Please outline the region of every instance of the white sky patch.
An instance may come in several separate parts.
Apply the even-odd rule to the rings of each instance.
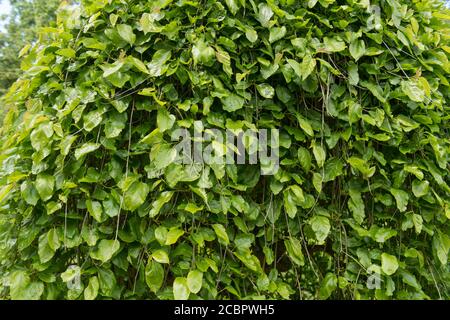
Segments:
[[[7,15],[10,13],[11,9],[11,8],[10,4],[8,0],[0,0],[0,16]],[[4,27],[5,21],[0,21],[0,32],[3,31]]]
[[[11,8],[10,4],[8,0],[0,0],[0,15],[9,14]]]

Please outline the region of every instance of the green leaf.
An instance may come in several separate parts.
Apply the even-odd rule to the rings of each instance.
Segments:
[[[202,287],[203,277],[203,273],[197,270],[192,270],[188,273],[187,280],[187,285],[189,289],[190,292],[196,294],[200,291]]]
[[[13,272],[9,275],[9,279],[10,295],[12,300],[39,300],[44,292],[44,286],[42,282],[31,282],[29,276],[24,270],[18,270]]]
[[[362,173],[364,178],[367,179],[371,177],[375,174],[376,168],[377,167],[370,167],[370,166],[366,160],[353,156],[346,161],[351,165],[351,167],[357,170]]]
[[[115,74],[124,66],[124,62],[119,60],[109,65],[104,65],[100,66],[104,72],[103,75],[104,78],[110,77],[110,76]]]
[[[56,229],[54,228],[50,229],[47,234],[47,239],[49,247],[54,251],[58,250],[60,247],[60,242],[58,234]]]
[[[312,58],[312,56],[310,55],[306,55],[303,59],[301,64],[299,66],[299,70],[301,74],[301,78],[303,81],[315,70],[316,64],[316,59]],[[299,75],[297,72],[296,70],[297,75]]]
[[[175,147],[174,149],[171,145],[163,143],[164,144],[156,144],[152,149],[150,153],[150,158],[156,170],[160,170],[165,168],[169,166],[170,164],[174,162],[177,156],[177,151]]]
[[[223,107],[224,110],[229,112],[233,112],[243,108],[245,100],[241,97],[235,94],[231,94],[222,99]]]
[[[303,75],[301,65],[296,61],[292,59],[287,59],[287,61],[290,66],[294,71],[297,76],[301,79],[303,78]]]
[[[96,201],[91,201],[93,200],[89,199],[87,200],[86,201],[86,206],[88,211],[93,218],[98,222],[102,222],[102,217],[103,209],[101,203]]]
[[[122,100],[112,100],[111,103],[114,107],[119,113],[123,113],[128,108],[128,104]]]
[[[415,102],[423,102],[425,98],[425,92],[420,88],[416,82],[412,80],[407,80],[409,81],[402,81],[401,84],[401,89],[409,98],[410,99]]]
[[[419,234],[421,233],[423,226],[423,220],[422,216],[417,214],[413,214],[412,217],[412,219],[416,233]]]
[[[81,273],[81,269],[80,267],[75,265],[72,265],[68,267],[66,271],[61,274],[61,277],[62,281],[67,283],[68,282],[72,281],[77,277],[79,277]]]
[[[139,59],[132,56],[128,56],[127,58],[127,62],[138,70],[142,72],[142,73],[149,74],[149,72],[145,64]]]
[[[291,190],[286,190],[283,192],[284,206],[286,212],[291,219],[295,218],[296,215],[298,210],[297,208],[297,204],[298,204],[295,197],[294,196],[290,191]]]
[[[176,227],[173,227],[169,229],[169,230],[166,237],[165,245],[170,245],[175,244],[178,240],[184,233],[184,231]]]
[[[131,80],[130,74],[129,76],[128,74],[121,72],[117,72],[107,78],[110,83],[115,87],[119,88],[123,88],[127,82]]]
[[[187,283],[187,279],[183,277],[178,277],[174,279],[173,287],[173,291],[174,299],[177,300],[187,300],[189,297],[190,291]]]
[[[98,276],[100,288],[101,291],[104,296],[112,296],[114,295],[114,291],[117,285],[117,281],[115,276],[113,272],[111,270],[107,269],[100,268],[98,271]]]
[[[136,181],[125,191],[124,195],[123,208],[126,210],[133,211],[137,209],[146,201],[148,193],[149,193],[150,189],[148,185],[142,182]]]
[[[351,123],[355,123],[356,122],[362,118],[362,107],[359,103],[351,102],[349,106],[348,113],[349,122]]]
[[[50,122],[45,122],[47,123],[42,124],[36,129],[32,131],[30,136],[31,144],[35,150],[41,151],[42,150],[47,146],[50,140],[54,133],[53,126]]]
[[[297,116],[297,119],[301,128],[308,136],[312,137],[314,136],[314,132],[312,127],[309,121],[303,118],[304,117]]]
[[[231,13],[235,16],[239,9],[239,8],[237,0],[225,0],[226,3]]]
[[[54,176],[47,174],[43,173],[39,173],[37,177],[35,183],[35,187],[40,197],[43,201],[47,201],[48,200],[52,197],[55,185],[55,180]]]
[[[303,191],[300,186],[296,185],[292,185],[287,189],[293,194],[294,198],[297,202],[298,203],[302,203],[306,200],[305,199]]]
[[[84,296],[85,300],[93,300],[97,297],[99,288],[99,282],[97,277],[95,275],[93,278],[92,276],[89,280],[88,286],[85,288],[84,292]]]
[[[21,195],[22,197],[29,205],[34,206],[36,205],[40,198],[40,196],[37,190],[33,184],[27,181],[25,181],[21,186]],[[0,202],[1,204],[1,199],[6,197],[7,193],[6,190],[10,190],[14,186],[12,185],[7,185],[2,188],[2,191],[0,194]],[[5,194],[2,198],[1,193],[5,191]]]
[[[334,37],[330,38],[328,37],[324,37],[324,49],[329,52],[338,52],[342,51],[346,49],[346,45],[344,41],[339,37]]]
[[[162,31],[163,29],[160,27],[156,25],[154,15],[146,12],[146,13],[143,14],[140,20],[140,25],[145,34],[150,33],[157,33]]]
[[[151,61],[148,66],[149,74],[154,77],[158,77],[165,73],[165,72],[167,68],[165,64],[166,64],[166,62],[170,60],[171,56],[171,51],[166,49],[160,49],[155,52],[153,56]]]
[[[245,34],[247,39],[252,43],[254,43],[256,42],[258,38],[258,34],[253,28],[247,27],[246,30]]]
[[[212,226],[216,234],[219,239],[223,244],[228,245],[230,242],[228,235],[225,228],[222,224],[213,224]]]
[[[323,184],[323,179],[322,175],[316,172],[314,172],[312,182],[315,189],[318,193],[321,193]]]
[[[174,193],[171,191],[163,191],[158,197],[152,204],[152,206],[149,214],[152,218],[157,216],[164,205],[165,204],[169,202],[171,200]]]
[[[46,207],[47,214],[50,215],[54,213],[60,209],[61,209],[62,205],[61,203],[53,201],[50,201],[45,205]]]
[[[310,172],[309,171],[311,167],[311,160],[312,160],[310,152],[305,148],[304,147],[300,147],[298,150],[298,157],[300,164],[306,172]]]
[[[115,138],[119,136],[125,128],[126,127],[126,123],[127,117],[126,113],[114,113],[111,115],[109,115],[105,125],[105,134],[106,138]]]
[[[162,108],[164,109],[159,109],[157,115],[157,124],[160,131],[160,132],[164,132],[172,128],[174,124],[176,119],[174,115],[170,114],[167,110],[167,109]]]
[[[186,211],[192,214],[194,214],[198,212],[203,210],[204,208],[204,206],[198,206],[194,203],[190,202],[186,204],[182,204],[178,206],[178,209],[181,209]]]
[[[402,278],[402,281],[412,287],[418,290],[421,290],[421,287],[417,280],[417,278],[412,274],[408,272],[402,270],[401,274]]]
[[[260,263],[257,257],[251,254],[252,253],[248,250],[241,250],[238,252],[233,252],[236,257],[248,268],[253,271],[256,272],[260,271],[261,269]]]
[[[382,270],[385,274],[389,276],[393,274],[397,271],[399,264],[398,266],[397,258],[394,256],[386,253],[382,253],[381,258],[381,266]]]
[[[216,49],[216,57],[217,61],[223,64],[223,69],[227,74],[231,76],[233,73],[233,71],[231,67],[231,58],[228,52],[224,51],[224,50],[217,46]]]
[[[359,81],[359,78],[358,65],[354,63],[350,63],[348,69],[348,80],[350,84],[354,86],[358,85]]]
[[[83,45],[87,48],[92,49],[96,49],[102,51],[103,51],[106,49],[107,45],[94,38],[84,38],[82,41]]]
[[[194,62],[194,64],[202,64],[207,66],[211,66],[214,64],[216,55],[214,49],[210,46],[207,45],[203,40],[199,40],[193,47],[192,50],[192,54]]]
[[[159,249],[152,253],[152,258],[157,262],[162,264],[166,264],[170,262],[169,257],[166,251]]]
[[[387,102],[385,95],[382,89],[379,85],[370,82],[364,81],[360,81],[360,85],[368,89],[380,102],[385,103]]]
[[[319,145],[314,144],[313,147],[313,153],[319,168],[322,168],[325,162],[326,158],[326,153],[323,147]]]
[[[274,97],[275,93],[275,91],[273,87],[269,85],[264,83],[265,84],[258,84],[256,87],[261,96],[268,99],[272,99]]]
[[[336,290],[338,281],[336,275],[332,273],[327,273],[321,283],[319,293],[319,298],[325,300],[329,298],[335,290]]]
[[[111,198],[107,199],[108,200],[103,201],[103,206],[105,214],[110,217],[114,217],[118,215],[120,210],[120,208],[118,204]]]
[[[75,150],[75,154],[74,152],[75,157],[77,160],[86,155],[97,150],[100,146],[101,145],[97,143],[87,142]]]
[[[71,135],[65,137],[64,138],[60,143],[61,154],[65,156],[66,156],[69,154],[71,146],[75,141],[77,138],[77,136]]]
[[[340,159],[335,158],[331,158],[330,160],[326,162],[324,169],[324,176],[323,178],[324,182],[334,181],[337,177],[343,175],[344,164],[343,163]]]
[[[96,245],[98,240],[98,235],[97,230],[86,225],[83,225],[83,226],[81,230],[81,236],[86,243],[91,247]]]
[[[274,27],[270,28],[269,41],[271,43],[275,42],[279,40],[283,39],[287,32],[287,30],[285,26],[281,26],[283,27]]]
[[[387,241],[389,239],[397,235],[397,231],[390,229],[386,228],[372,227],[370,231],[370,235],[376,242],[383,243]]]
[[[290,237],[289,240],[285,240],[284,242],[288,255],[293,262],[299,266],[304,266],[305,262],[304,256],[302,252],[302,246],[300,240],[296,238]]]
[[[70,48],[63,48],[65,49],[60,49],[57,51],[56,52],[57,55],[63,56],[69,58],[73,58],[77,55],[76,54],[75,50],[74,50]]]
[[[38,252],[39,258],[41,262],[41,263],[45,263],[51,260],[55,254],[55,250],[53,250],[50,246],[48,242],[48,236],[47,234],[48,233],[44,234],[39,237]]]
[[[99,260],[104,263],[109,261],[114,255],[114,254],[118,252],[120,248],[120,244],[118,240],[108,240],[104,239],[100,241],[95,250],[91,251],[89,255],[92,259]]]
[[[361,196],[361,194],[359,190],[351,188],[349,191],[350,198],[348,202],[348,206],[353,215],[353,217],[358,224],[361,225],[365,217],[365,206]]]
[[[309,219],[309,223],[311,227],[314,232],[319,245],[325,244],[324,243],[326,238],[327,238],[331,228],[330,222],[328,218],[324,216],[318,215],[316,215]]]
[[[124,24],[119,24],[116,26],[119,36],[120,34],[120,37],[131,45],[133,45],[134,44],[136,40],[136,36],[133,32],[133,30],[131,26]]]
[[[25,295],[24,296],[23,290],[24,292],[30,282],[30,278],[29,276],[25,271],[21,270],[16,270],[18,271],[14,271],[9,275],[10,291],[11,298],[14,300],[23,300]]]
[[[406,211],[409,199],[409,194],[406,192],[405,191],[393,188],[391,188],[390,191],[394,197],[396,201],[397,207],[400,211],[401,212],[402,212]]]
[[[270,23],[269,22],[273,15],[274,14],[272,10],[267,4],[263,3],[262,3],[257,7],[259,8],[257,18],[263,27],[269,27]]]
[[[150,260],[149,260],[145,268],[145,279],[148,286],[152,292],[156,293],[161,287],[163,283],[164,279],[164,270],[160,263]]]
[[[165,227],[161,226],[156,228],[154,234],[155,232],[155,237],[158,242],[162,245],[164,245],[165,244],[168,232],[168,229]]]
[[[112,25],[115,26],[119,18],[119,16],[115,14],[111,14],[109,17],[109,19]]]
[[[364,40],[356,40],[358,39],[354,40],[350,43],[349,50],[352,57],[357,61],[365,54],[365,44]]]
[[[428,194],[429,192],[429,183],[428,181],[424,181],[414,180],[412,184],[412,190],[415,197],[419,198],[424,196]]]
[[[436,232],[434,236],[433,235],[432,245],[433,251],[435,255],[443,266],[448,264],[448,253],[450,249],[450,237],[447,235],[441,232]]]

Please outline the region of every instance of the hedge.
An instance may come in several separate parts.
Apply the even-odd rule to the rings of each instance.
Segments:
[[[421,299],[448,299],[450,278],[448,259],[450,240],[449,134],[450,14],[439,0],[304,0],[157,0],[153,1],[83,0],[81,5],[60,7],[57,27],[42,29],[39,41],[21,50],[23,75],[4,98],[7,112],[0,137],[0,298],[5,299]],[[171,134],[180,128],[201,132],[213,130],[279,129],[280,167],[275,175],[261,175],[262,164],[178,164]]]

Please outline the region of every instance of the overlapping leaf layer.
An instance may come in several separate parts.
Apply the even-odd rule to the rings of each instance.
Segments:
[[[383,1],[329,0],[215,0],[83,1],[83,5],[61,8],[57,28],[44,28],[40,41],[27,50],[22,66],[25,73],[5,98],[9,108],[1,135],[0,208],[0,297],[16,299],[98,299],[107,298],[184,299],[209,298],[356,299],[449,298],[449,275],[448,268],[450,201],[449,150],[449,24],[450,14],[435,0],[389,0]],[[183,165],[174,162],[176,154],[170,133],[179,128],[201,131],[211,129],[280,129],[280,170],[274,176],[261,176],[259,165]]]

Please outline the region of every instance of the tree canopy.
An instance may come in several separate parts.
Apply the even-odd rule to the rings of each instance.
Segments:
[[[7,16],[3,17],[4,27],[0,34],[0,95],[4,94],[12,84],[17,80],[21,73],[19,53],[22,48],[31,43],[35,42],[38,38],[39,28],[53,25],[56,18],[56,11],[61,1],[59,0],[10,0],[11,11]]]

